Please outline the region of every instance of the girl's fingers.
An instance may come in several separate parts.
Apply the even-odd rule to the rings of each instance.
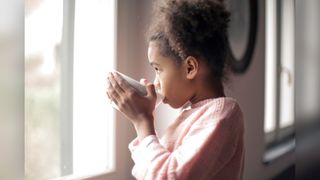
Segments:
[[[109,76],[108,75],[108,79],[110,83],[110,84],[115,91],[117,91],[118,94],[120,94],[124,93],[124,91],[115,78],[111,72]]]
[[[144,85],[145,87],[148,83],[148,80],[147,80],[143,78],[141,79],[140,80],[140,84]]]
[[[109,94],[108,95],[108,91],[107,90],[106,94],[110,104],[112,101],[112,100]]]
[[[117,82],[120,87],[121,87],[124,92],[129,92],[127,93],[133,92],[136,90],[125,80],[116,72],[115,72],[113,73],[112,73],[114,78]]]
[[[142,78],[141,80],[140,78],[140,83],[146,87],[147,92],[148,96],[154,97],[155,95],[156,97],[155,85],[151,83],[146,79]]]
[[[111,102],[109,103],[114,102],[118,107],[120,100],[121,102],[121,99],[119,95],[116,91],[112,90],[109,90],[107,93],[107,95],[109,98]]]
[[[118,105],[118,101],[119,103],[121,99],[119,92],[120,91],[119,86],[116,85],[116,82],[113,81],[111,77],[108,77],[107,82],[108,86],[107,91],[107,95],[109,99]]]
[[[156,94],[156,92],[154,84],[149,83],[146,85],[147,93],[148,91],[148,96],[154,97],[158,96]]]
[[[113,102],[112,97],[109,95],[108,90],[106,93],[108,97],[109,103],[110,104]]]

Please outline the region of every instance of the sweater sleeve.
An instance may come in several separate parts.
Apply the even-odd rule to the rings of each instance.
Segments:
[[[218,173],[227,163],[233,157],[240,136],[241,136],[242,123],[239,118],[242,120],[240,110],[233,107],[231,111],[214,116],[210,115],[203,117],[194,125],[190,129],[179,147],[178,147],[172,152],[168,151],[165,147],[160,144],[157,136],[153,135],[146,137],[140,143],[137,138],[129,144],[129,149],[131,152],[133,160],[135,164],[132,170],[132,175],[140,180],[145,179],[160,180],[189,179],[197,177],[205,179],[207,177],[211,177]]]

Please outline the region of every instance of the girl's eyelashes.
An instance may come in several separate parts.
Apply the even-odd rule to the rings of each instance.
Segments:
[[[154,69],[157,73],[158,72],[161,70],[157,67],[154,67]]]

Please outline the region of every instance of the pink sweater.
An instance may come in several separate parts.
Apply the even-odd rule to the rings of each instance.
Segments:
[[[244,140],[243,142],[244,126],[242,112],[236,100],[227,97],[212,99],[207,99],[192,105],[188,108],[184,109],[174,122],[170,125],[161,139],[154,135],[151,135],[145,138],[140,142],[136,137],[129,145],[133,160],[135,164],[132,170],[133,176],[140,180],[164,180],[168,179],[173,180],[182,180],[186,179],[191,180],[241,180],[243,175],[244,159]]]

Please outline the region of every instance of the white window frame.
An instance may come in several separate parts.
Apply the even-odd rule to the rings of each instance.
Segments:
[[[112,148],[111,154],[108,156],[113,159],[112,169],[105,172],[87,175],[86,176],[70,175],[72,171],[72,156],[73,151],[72,147],[73,141],[73,100],[73,84],[74,46],[75,4],[75,0],[63,0],[63,23],[62,52],[61,79],[61,142],[62,150],[61,162],[67,166],[61,168],[62,176],[56,179],[93,179],[97,180],[102,179],[106,180],[121,179],[127,179],[128,174],[130,174],[130,169],[128,169],[129,154],[127,146],[128,136],[132,135],[126,132],[128,128],[128,122],[121,118],[120,114],[115,112],[115,117],[113,125],[114,133],[113,139],[108,138],[111,142]],[[117,19],[117,0],[115,0],[115,16]],[[115,44],[115,56],[117,56],[117,42]],[[115,29],[115,42],[117,39],[117,34]],[[117,20],[115,20],[115,27],[117,27]],[[107,102],[106,100],[106,106],[108,106]]]
[[[95,0],[95,2],[83,0],[61,0],[58,4],[59,10],[57,16],[50,16],[43,13],[34,15],[47,23],[43,23],[31,24],[39,31],[32,31],[34,34],[27,36],[32,45],[26,50],[28,50],[34,45],[39,46],[36,53],[41,53],[44,45],[37,42],[40,40],[52,39],[53,35],[58,34],[61,38],[58,45],[54,47],[54,55],[57,55],[57,78],[59,85],[57,85],[60,91],[58,97],[51,97],[59,103],[58,111],[53,112],[59,116],[56,123],[61,128],[52,135],[48,133],[50,135],[58,138],[57,142],[53,142],[57,145],[55,149],[46,148],[43,154],[45,159],[51,155],[56,162],[48,165],[49,171],[55,171],[49,176],[58,179],[102,179],[106,180],[121,179],[131,179],[131,170],[133,163],[128,148],[128,144],[134,137],[134,130],[129,122],[121,115],[109,106],[105,92],[106,88],[100,86],[107,86],[105,79],[109,68],[106,64],[99,64],[109,60],[114,61],[114,68],[126,74],[132,72],[132,69],[126,71],[125,67],[129,58],[128,49],[123,49],[119,48],[118,41],[122,42],[127,45],[127,38],[122,38],[125,33],[121,31],[119,37],[117,35],[118,24],[117,20],[118,16],[118,1],[114,0],[115,4],[114,11],[105,11],[110,5],[111,0]],[[80,149],[73,145],[79,136],[75,135],[77,120],[80,119],[88,120],[85,118],[77,118],[79,109],[75,108],[81,103],[74,102],[78,99],[75,95],[78,92],[75,83],[79,78],[76,77],[78,58],[76,57],[79,51],[77,47],[78,43],[73,40],[78,40],[75,29],[76,27],[76,3],[85,2],[84,11],[89,11],[85,5],[92,3],[94,6],[90,9],[93,13],[89,20],[103,20],[103,18],[112,16],[106,12],[114,13],[114,26],[109,26],[115,29],[113,35],[106,35],[105,30],[111,22],[106,21],[103,25],[96,23],[94,27],[105,28],[98,33],[93,34],[91,30],[88,36],[90,39],[92,33],[95,37],[97,42],[105,43],[108,47],[98,44],[91,43],[94,47],[99,47],[99,52],[94,57],[94,59],[100,58],[100,61],[90,61],[88,65],[95,65],[91,71],[99,69],[99,74],[93,73],[95,78],[87,78],[95,80],[94,85],[99,84],[93,87],[100,90],[94,94],[100,94],[94,98],[85,92],[83,93],[83,97],[91,97],[91,106],[99,106],[99,112],[95,119],[99,119],[100,122],[94,124],[90,130],[94,135],[98,128],[100,133],[93,138],[87,138],[85,131],[80,133],[81,136],[90,140],[86,142],[80,142],[81,145],[86,145],[90,141],[96,141],[94,146],[99,148],[101,142],[104,149],[95,154],[96,150],[82,156],[92,163],[75,163],[74,152]],[[37,37],[37,33],[42,30],[42,26],[48,26],[47,24],[52,24],[54,28],[49,29],[58,32],[51,33],[46,31],[42,34],[48,37],[41,36]],[[79,170],[74,170],[76,164],[85,165],[91,165],[93,171],[84,168]],[[36,161],[36,165],[42,158],[42,153],[35,152],[31,152],[31,155],[40,157]],[[120,22],[122,27],[127,28],[126,19],[121,18]],[[104,154],[105,149],[109,149],[105,144],[108,138],[110,150]],[[107,55],[104,55],[104,48],[108,48],[115,52],[113,53],[106,51]],[[38,142],[52,143],[50,138]],[[104,163],[106,159],[114,159],[111,163]],[[99,163],[97,172],[92,166]],[[89,123],[92,113],[87,113]],[[111,111],[115,115],[110,118],[105,116],[109,116]],[[50,174],[45,171],[37,176]],[[96,51],[96,49],[84,47],[84,51],[90,49]],[[113,44],[104,42],[109,42],[114,36]],[[56,20],[59,22],[59,27],[54,24]],[[92,161],[94,154],[97,161]],[[121,11],[121,13],[126,15],[127,11]],[[121,4],[122,8],[130,8]],[[108,113],[104,113],[104,105]],[[103,128],[95,126],[103,124]],[[87,37],[86,32],[84,34],[82,37]],[[83,21],[85,27],[87,21]],[[42,107],[38,106],[40,112]],[[46,8],[39,8],[39,11]],[[33,170],[34,175],[38,174]],[[49,2],[56,3],[55,0]],[[101,18],[91,18],[93,17],[103,17]],[[88,57],[93,57],[90,53]],[[87,130],[85,127],[81,129]],[[99,68],[106,67],[106,69]],[[76,171],[80,172],[78,175]]]
[[[294,91],[294,16],[295,8],[294,0],[285,0],[281,1],[273,0],[268,0],[266,3],[266,56],[265,97],[265,116],[264,121],[265,129],[266,152],[264,156],[264,162],[268,163],[294,149],[295,145],[294,132],[294,123],[288,126],[282,127],[283,125],[284,117],[288,118],[288,114],[294,121],[294,97],[293,99]],[[283,100],[284,90],[283,79],[280,78],[284,75],[287,75],[293,89],[289,94],[292,98],[292,103],[289,104],[289,112],[285,116],[282,108],[284,108]],[[290,67],[286,67],[283,60],[287,60],[288,58]]]
[[[61,92],[60,107],[61,111],[60,115],[61,133],[61,164],[65,164],[61,169],[61,174],[62,176],[71,174],[73,169],[72,164],[73,160],[72,159],[73,155],[72,151],[73,137],[72,119],[73,111],[73,85],[72,81],[73,77],[73,51],[74,33],[74,23],[75,1],[73,0],[63,0],[63,26],[61,45]]]

